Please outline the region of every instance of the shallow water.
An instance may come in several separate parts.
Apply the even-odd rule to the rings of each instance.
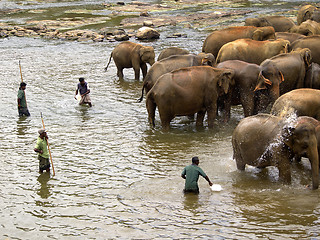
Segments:
[[[2,91],[0,109],[0,119],[3,123],[0,129],[0,226],[0,236],[5,239],[157,239],[318,239],[320,214],[319,191],[306,190],[306,185],[311,183],[310,163],[304,158],[302,164],[292,164],[293,180],[292,185],[284,185],[278,182],[278,170],[272,167],[263,171],[249,167],[243,172],[237,171],[232,156],[231,133],[242,116],[241,108],[233,108],[231,122],[227,125],[218,124],[214,129],[197,129],[194,122],[184,118],[177,118],[171,123],[172,130],[167,133],[162,133],[158,114],[156,118],[156,129],[151,129],[148,123],[145,102],[136,103],[141,93],[142,82],[135,82],[132,68],[125,71],[125,81],[117,81],[115,63],[110,64],[108,72],[103,72],[110,54],[116,43],[83,43],[12,37],[7,39],[0,39],[1,62],[0,66]],[[204,178],[199,180],[200,192],[198,196],[182,194],[184,181],[180,176],[184,166],[188,165],[194,155],[199,156],[201,168],[206,172],[213,182],[222,186],[222,192],[212,192]],[[37,130],[42,127],[41,111],[47,128],[56,176],[38,175],[38,160],[33,150],[37,136]],[[202,41],[208,33],[177,28],[164,30],[164,35],[177,31],[185,31],[189,37],[180,39],[163,38],[147,44],[155,47],[157,55],[166,46],[180,46],[196,53],[201,49]],[[16,97],[20,80],[19,59],[22,67],[23,78],[27,85],[26,94],[31,118],[19,118],[16,106]],[[91,89],[92,108],[79,106],[73,96],[79,77],[85,77]],[[6,1],[16,4],[20,1]]]

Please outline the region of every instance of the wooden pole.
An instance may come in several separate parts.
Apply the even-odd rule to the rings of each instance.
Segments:
[[[22,70],[20,62],[20,59],[19,61],[19,65],[21,80],[22,83],[23,81]],[[27,103],[25,91],[23,89],[24,93],[26,102],[26,107],[27,105]]]
[[[51,164],[53,172],[53,176],[55,176],[55,172],[53,164],[51,152],[50,147],[48,140],[49,139],[46,139],[49,153]],[[45,126],[42,114],[42,111],[41,113],[41,117],[43,128],[44,130],[45,128]]]

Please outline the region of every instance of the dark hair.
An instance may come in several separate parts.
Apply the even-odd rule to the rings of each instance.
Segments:
[[[20,84],[20,88],[21,87],[28,85],[24,82],[21,82]]]
[[[192,158],[192,163],[197,163],[195,162],[199,161],[199,158],[196,156]]]
[[[84,80],[83,76],[82,78],[81,76],[79,79],[80,82],[83,82]]]

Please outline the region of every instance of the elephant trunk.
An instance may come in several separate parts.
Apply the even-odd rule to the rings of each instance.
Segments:
[[[319,185],[319,159],[317,147],[317,144],[314,144],[312,148],[311,147],[308,154],[309,156],[309,160],[311,164],[312,174],[312,179],[313,189],[318,189]],[[316,140],[315,141],[316,143]]]

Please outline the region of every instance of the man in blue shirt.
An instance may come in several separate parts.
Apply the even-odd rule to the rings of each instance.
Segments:
[[[75,94],[75,100],[78,93],[79,92],[81,96],[81,101],[80,99],[79,105],[87,104],[91,107],[92,105],[91,100],[89,95],[90,91],[88,84],[84,79],[85,78],[81,78],[83,77],[79,78],[79,82],[77,86],[77,88]]]
[[[199,158],[197,157],[193,157],[192,160],[192,164],[188,166],[185,167],[181,175],[181,177],[185,179],[186,180],[185,183],[184,193],[187,193],[192,192],[198,194],[199,192],[198,182],[199,176],[200,175],[205,178],[208,182],[211,187],[212,185],[212,183],[208,177],[200,167],[198,167],[199,162]]]

